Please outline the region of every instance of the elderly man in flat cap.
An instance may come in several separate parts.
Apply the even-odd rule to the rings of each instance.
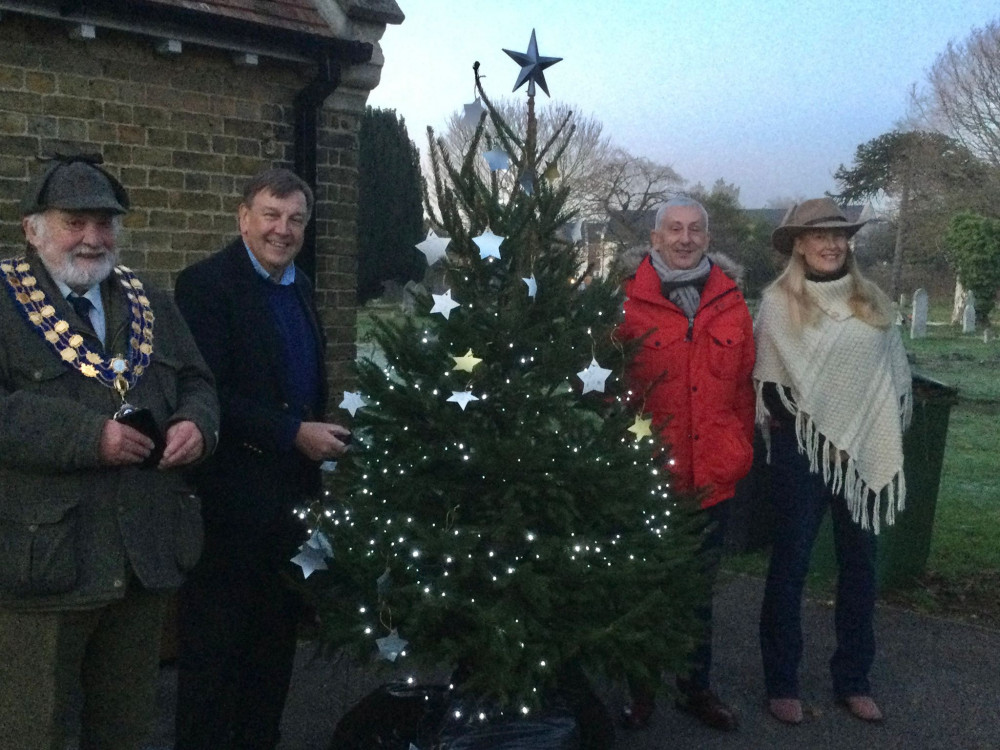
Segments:
[[[131,270],[117,264],[116,236],[129,203],[125,188],[100,166],[99,157],[56,157],[27,195],[23,205],[23,228],[29,248],[23,256],[0,260],[0,572],[0,750],[64,750],[64,718],[72,696],[81,692],[80,750],[141,749],[153,715],[161,626],[165,599],[199,558],[202,536],[198,501],[187,488],[179,470],[212,452],[217,438],[218,408],[213,379],[177,309],[166,295],[145,285]]]

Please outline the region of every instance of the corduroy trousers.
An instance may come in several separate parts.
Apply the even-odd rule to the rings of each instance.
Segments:
[[[92,609],[33,612],[0,609],[0,750],[64,750],[68,713],[78,693],[82,693],[79,750],[139,750],[148,736],[154,714],[160,643],[166,594],[149,592],[133,581],[122,600]]]

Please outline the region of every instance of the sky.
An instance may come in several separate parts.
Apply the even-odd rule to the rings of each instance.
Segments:
[[[551,97],[600,122],[613,143],[633,153],[673,167],[690,186],[700,182],[708,188],[720,178],[739,187],[742,206],[753,209],[781,199],[817,197],[837,189],[833,174],[840,164],[851,164],[857,146],[893,129],[907,114],[911,86],[923,84],[929,68],[950,42],[962,42],[972,30],[1000,18],[997,0],[660,0],[396,0],[407,19],[387,28],[379,44],[385,59],[380,83],[368,99],[372,106],[395,110],[404,117],[410,137],[423,149],[427,125],[442,131],[449,116],[474,99],[472,63],[479,60],[486,94],[492,99],[508,96],[526,98],[526,86],[512,93],[520,67],[501,50],[526,51],[534,28],[540,56],[564,58],[544,72]],[[539,88],[536,104],[547,98]]]

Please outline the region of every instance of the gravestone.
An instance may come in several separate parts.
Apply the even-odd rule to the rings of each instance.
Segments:
[[[419,295],[424,292],[423,285],[411,280],[406,283],[402,290],[401,308],[404,314],[410,315],[414,314],[416,307],[416,301]]]
[[[927,333],[928,301],[928,295],[925,289],[919,288],[913,293],[910,337],[913,339],[926,337]]]
[[[974,296],[970,290],[963,313],[962,332],[965,334],[974,333],[976,329],[976,313]]]

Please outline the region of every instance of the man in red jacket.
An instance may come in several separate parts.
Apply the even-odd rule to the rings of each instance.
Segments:
[[[708,217],[703,205],[688,198],[674,198],[659,209],[651,236],[652,248],[626,286],[625,315],[620,331],[627,340],[645,336],[630,369],[633,390],[644,411],[650,414],[671,454],[669,466],[675,490],[697,496],[710,524],[702,546],[710,583],[714,580],[725,532],[729,499],[734,496],[736,483],[751,470],[755,397],[751,377],[754,364],[752,321],[745,301],[735,281],[704,254],[709,244]],[[711,592],[707,592],[707,605],[698,612],[705,625],[704,639],[692,655],[692,672],[676,680],[682,696],[676,704],[709,726],[730,731],[738,726],[737,715],[710,690],[711,640]],[[652,691],[633,685],[633,704],[625,710],[626,726],[645,727],[653,710]]]

